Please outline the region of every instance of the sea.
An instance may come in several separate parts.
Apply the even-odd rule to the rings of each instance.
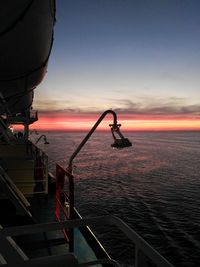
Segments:
[[[200,132],[174,132],[159,132],[126,132],[125,136],[132,142],[132,147],[124,149],[114,149],[110,146],[113,141],[110,132],[97,132],[93,134],[74,160],[75,192],[75,205],[82,216],[92,216],[112,214],[121,218],[172,264],[176,267],[200,267]],[[49,163],[51,171],[55,174],[55,166],[57,162],[65,168],[68,164],[69,158],[85,136],[85,132],[45,132],[49,142],[48,146],[41,143],[40,147],[49,155]],[[132,266],[134,251],[130,243],[115,229],[102,226],[95,230],[100,240],[111,255],[121,262],[123,266]],[[104,233],[99,233],[100,229]]]

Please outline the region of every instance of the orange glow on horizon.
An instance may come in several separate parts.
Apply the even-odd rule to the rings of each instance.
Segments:
[[[147,119],[141,118],[143,119],[130,119],[129,117],[127,120],[125,115],[122,116],[124,117],[120,119],[120,115],[118,121],[118,122],[122,124],[122,129],[126,131],[153,131],[186,130],[200,130],[200,119],[155,119],[151,118]],[[76,116],[60,117],[51,118],[43,116],[40,116],[40,119],[32,125],[30,127],[31,129],[57,131],[82,131],[89,130],[94,124],[98,118],[98,116],[91,115],[91,116],[80,117]],[[109,130],[109,124],[113,121],[111,116],[108,116],[101,122],[97,129],[100,130]],[[20,128],[16,126],[15,129]]]

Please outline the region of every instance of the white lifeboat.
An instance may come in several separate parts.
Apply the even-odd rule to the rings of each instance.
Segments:
[[[55,20],[55,0],[22,0],[18,1],[8,0],[1,0],[0,3],[0,114],[9,112],[12,114],[23,113],[30,109],[33,98],[33,90],[42,80],[46,72],[47,65],[53,41],[53,27]]]

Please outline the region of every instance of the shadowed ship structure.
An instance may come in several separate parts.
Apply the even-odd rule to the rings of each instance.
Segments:
[[[121,133],[116,114],[113,110],[108,110],[103,113],[73,153],[66,168],[56,164],[55,169],[55,177],[50,174],[48,167],[48,156],[38,147],[38,143],[42,140],[49,145],[46,135],[40,135],[35,143],[31,142],[29,126],[38,120],[38,112],[31,109],[34,96],[34,90],[45,76],[48,60],[51,52],[53,41],[53,32],[55,21],[55,0],[22,0],[18,1],[4,0],[0,3],[0,210],[1,214],[0,221],[0,265],[7,267],[56,266],[121,266],[118,262],[110,257],[92,231],[92,227],[100,225],[110,225],[111,229],[116,227],[135,245],[132,253],[134,266],[141,267],[153,266],[168,267],[172,265],[148,244],[133,230],[119,218],[110,215],[82,218],[74,206],[74,184],[73,161],[90,137],[107,114],[112,114],[113,122],[110,127],[113,140],[112,147],[121,149],[133,146],[131,142]],[[13,125],[21,125],[23,130],[18,132],[13,131]]]

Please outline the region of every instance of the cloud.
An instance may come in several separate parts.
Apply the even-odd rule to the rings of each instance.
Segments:
[[[49,116],[53,118],[60,117],[69,117],[73,118],[77,117],[82,118],[86,117],[89,118],[94,118],[94,116],[97,116],[103,112],[107,109],[113,108],[117,113],[132,119],[149,119],[187,119],[200,119],[200,104],[188,104],[184,98],[177,98],[173,97],[169,98],[150,98],[144,97],[139,99],[135,102],[130,99],[113,100],[114,106],[100,109],[100,108],[91,107],[83,108],[84,107],[76,108],[60,108],[62,107],[71,106],[72,103],[69,101],[67,102],[63,100],[55,101],[37,101],[36,107],[39,111],[42,116]]]
[[[60,108],[61,107],[65,107],[71,103],[69,100],[62,100],[52,99],[54,100],[50,99],[46,99],[44,100],[38,100],[34,101],[34,109],[37,109],[42,111],[55,110],[59,110]]]
[[[187,104],[184,98],[171,98],[165,99],[161,98],[153,99],[146,99],[145,97],[145,101],[135,102],[134,102],[129,99],[120,100],[120,105],[124,107],[122,107],[115,109],[120,113],[129,115],[136,117],[143,117],[148,118],[148,117],[156,119],[163,119],[167,118],[168,119],[189,118],[196,119],[194,118],[200,119],[200,104]]]

